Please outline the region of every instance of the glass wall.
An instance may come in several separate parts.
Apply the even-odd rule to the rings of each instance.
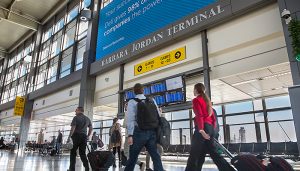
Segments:
[[[42,35],[40,48],[37,56],[37,60],[32,59],[34,46],[35,41],[33,36],[27,40],[9,55],[8,65],[5,76],[3,73],[4,60],[0,61],[0,87],[1,93],[0,104],[10,101],[15,99],[16,95],[21,96],[26,95],[24,94],[43,87],[48,84],[52,83],[61,78],[68,76],[73,72],[81,69],[82,67],[83,56],[85,49],[88,26],[88,22],[80,22],[79,17],[80,11],[84,8],[89,8],[92,0],[81,0],[77,5],[72,0],[66,7],[66,8],[57,14],[47,23],[43,27],[44,29]],[[34,77],[30,78],[28,73],[31,72],[31,67],[35,67],[36,71]]]
[[[88,28],[88,22],[81,22],[79,19],[79,14],[82,9],[90,7],[91,1],[89,0],[83,0],[78,4],[69,4],[64,11],[58,14],[48,23],[45,26],[44,32],[43,32],[41,49],[39,53],[38,68],[38,73],[35,80],[34,87],[34,91],[44,86],[69,75],[73,72],[81,69],[82,65],[83,55],[85,50],[87,30]]]
[[[28,77],[32,64],[33,59],[32,59],[34,44],[34,36],[33,36],[19,46],[16,50],[11,53],[8,62],[8,66],[6,75],[2,74],[3,73],[4,73],[3,69],[1,68],[1,85],[3,85],[3,89],[0,101],[1,103],[5,103],[9,101],[14,100],[17,95],[19,96],[23,96],[25,95],[28,83]],[[2,61],[2,66],[4,65]]]

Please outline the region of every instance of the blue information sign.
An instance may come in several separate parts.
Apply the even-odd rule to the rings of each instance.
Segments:
[[[97,42],[97,49],[96,60],[98,60],[136,41],[178,20],[203,8],[217,1],[218,0],[114,0],[100,11],[99,26]]]

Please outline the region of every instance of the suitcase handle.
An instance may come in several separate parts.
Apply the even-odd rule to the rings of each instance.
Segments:
[[[231,152],[226,149],[223,145],[218,142],[218,139],[217,141],[214,137],[213,139],[214,141],[217,146],[222,149],[223,152],[231,159],[234,157],[231,153]]]

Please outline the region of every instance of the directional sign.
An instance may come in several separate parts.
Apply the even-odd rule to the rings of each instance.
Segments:
[[[14,116],[23,116],[25,103],[25,98],[23,97],[17,96],[15,101],[14,112]]]
[[[176,49],[164,54],[151,59],[144,62],[138,64],[134,66],[134,72],[135,76],[151,71],[168,65],[181,61],[185,59],[186,59],[186,53],[185,51],[186,47],[182,47],[177,49]]]

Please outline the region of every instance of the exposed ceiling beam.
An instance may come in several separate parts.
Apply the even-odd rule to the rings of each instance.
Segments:
[[[0,19],[13,23],[26,28],[36,31],[38,26],[39,22],[31,18],[24,15],[19,14],[15,12],[5,8],[1,6],[0,7]],[[7,18],[7,17],[9,13],[11,13],[9,18]]]
[[[59,2],[49,11],[41,21],[42,25],[43,25],[48,21],[59,11],[64,7],[66,6],[69,1],[70,0],[59,0]]]
[[[11,13],[12,8],[16,1],[17,0],[13,0],[9,5],[8,7],[9,11],[7,15],[7,18],[8,20]]]
[[[17,41],[8,49],[8,53],[10,53],[14,50],[21,44],[25,41],[36,32],[34,30],[30,30],[26,33]]]

